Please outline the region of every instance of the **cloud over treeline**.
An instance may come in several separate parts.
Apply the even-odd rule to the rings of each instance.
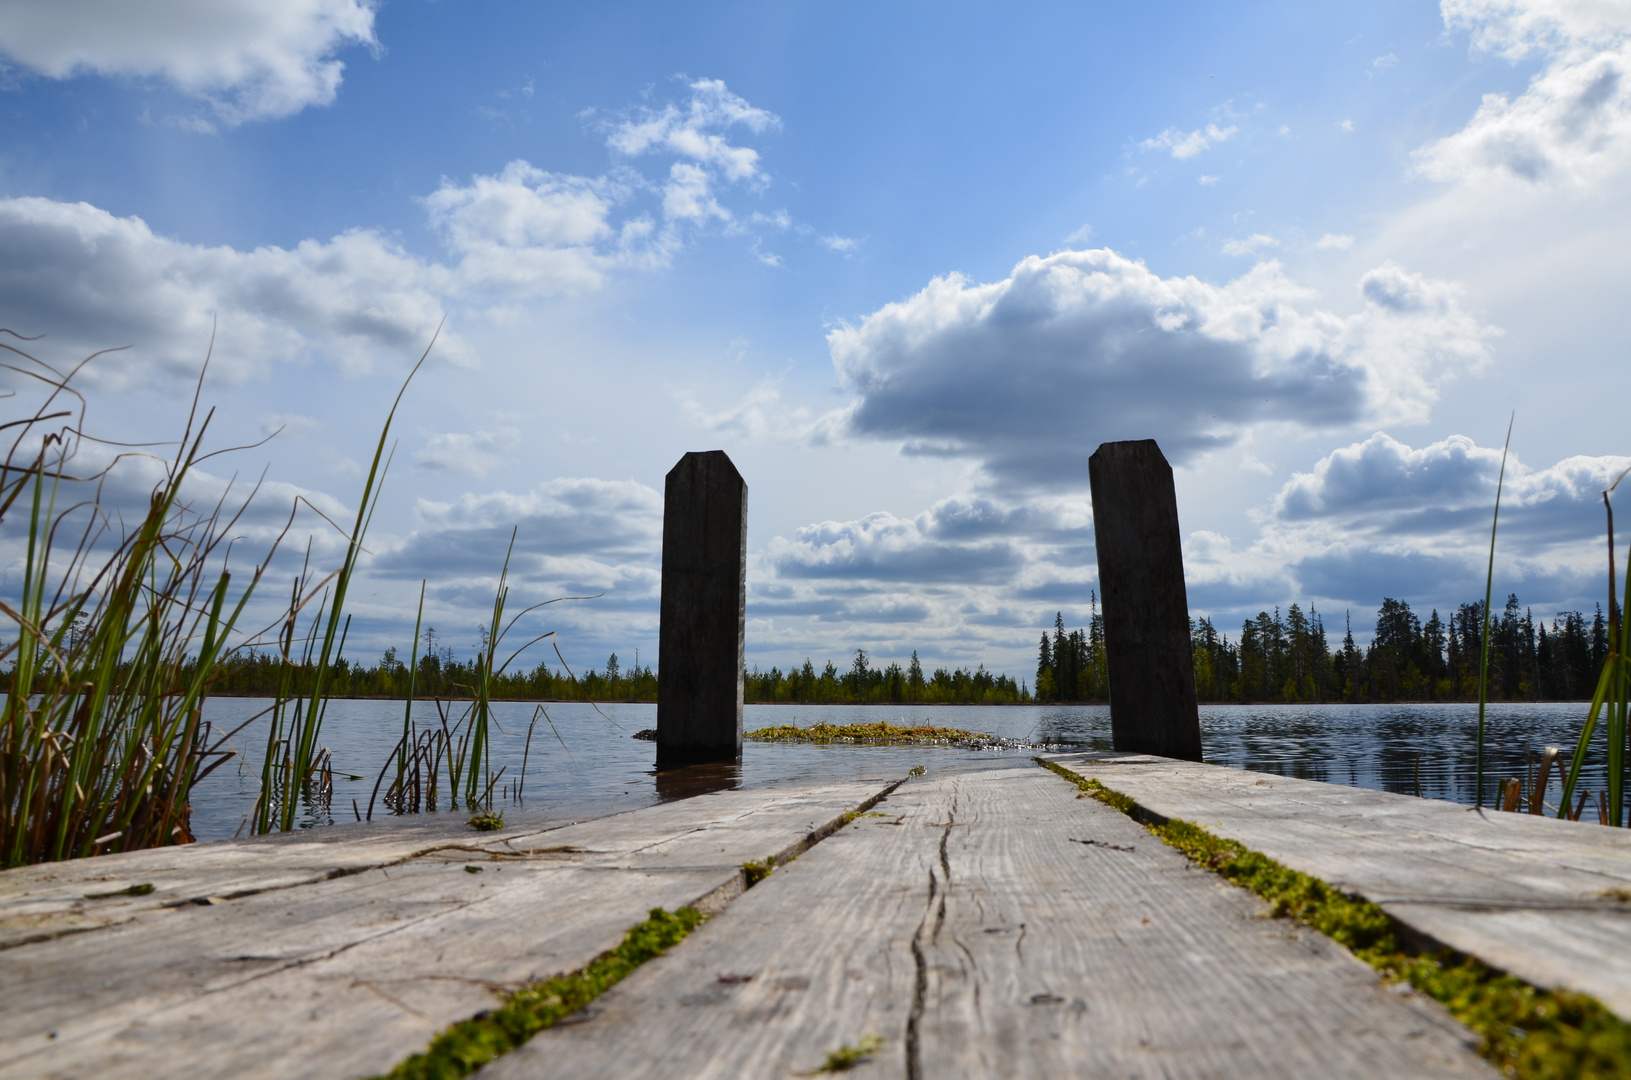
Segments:
[[[1328,453],[1307,472],[1293,474],[1262,515],[1263,534],[1236,562],[1268,572],[1277,565],[1307,592],[1350,600],[1364,599],[1366,593],[1459,602],[1481,595],[1501,453],[1459,434],[1416,448],[1381,432]],[[1502,495],[1496,570],[1496,591],[1518,591],[1538,603],[1581,604],[1601,590],[1605,518],[1602,494],[1631,464],[1631,456],[1574,456],[1543,468],[1530,468],[1514,453],[1509,457]]]

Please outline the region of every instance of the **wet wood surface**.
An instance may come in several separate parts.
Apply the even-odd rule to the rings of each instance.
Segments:
[[[1153,757],[1107,754],[1049,755],[1058,763],[1135,799],[1142,810],[1158,817],[1188,820],[1372,901],[1404,924],[1422,944],[1442,943],[1540,986],[1589,992],[1623,1017],[1631,1017],[1631,830],[1467,807],[1453,803]]]
[[[200,845],[0,873],[0,909],[18,930],[0,956],[0,1077],[304,1076],[353,1077],[385,1072],[444,1028],[495,1004],[500,991],[581,966],[616,943],[652,909],[696,903],[717,911],[744,888],[742,862],[795,856],[888,786],[883,780],[715,793],[582,823],[555,823],[491,833],[463,829],[326,830],[320,839]],[[85,896],[147,882],[156,887],[149,896],[87,900]]]
[[[760,883],[666,956],[649,963],[581,1014],[482,1070],[494,1080],[607,1077],[724,1078],[812,1075],[842,1047],[877,1046],[852,1072],[858,1077],[1408,1077],[1493,1075],[1468,1049],[1472,1037],[1431,1002],[1381,986],[1371,969],[1317,934],[1263,916],[1257,898],[1196,867],[1131,820],[1032,764],[1016,762],[984,771],[930,776],[904,784],[868,814]]]

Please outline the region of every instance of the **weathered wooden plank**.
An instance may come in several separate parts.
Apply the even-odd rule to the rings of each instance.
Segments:
[[[1573,989],[1593,994],[1622,1016],[1631,1017],[1631,832],[1522,814],[1480,811],[1453,803],[1138,755],[1051,755],[1059,763],[1127,795],[1156,816],[1189,820],[1380,905],[1426,943],[1445,944],[1543,987]]]
[[[1118,749],[1200,761],[1202,752],[1179,524],[1172,470],[1153,439],[1103,443],[1089,459],[1094,532],[1104,615],[1113,744]]]
[[[0,872],[0,950],[68,933],[121,923],[141,914],[210,898],[229,899],[325,880],[401,862],[440,848],[485,835],[519,839],[573,823],[573,819],[537,820],[516,825],[498,834],[477,834],[464,823],[464,815],[425,815],[422,820],[404,819],[231,842],[188,845],[22,867]],[[154,891],[141,896],[105,895],[149,883]]]
[[[0,1076],[147,1076],[174,1072],[179,1058],[190,1075],[357,1076],[385,1071],[444,1027],[495,1003],[494,992],[580,966],[614,944],[651,909],[711,900],[717,906],[743,888],[742,862],[792,856],[888,785],[861,781],[816,787],[723,792],[550,830],[447,844],[397,864],[223,903],[148,913],[119,926],[18,947],[0,954]]]
[[[742,753],[743,675],[746,564],[747,486],[724,451],[688,452],[667,475],[665,485],[660,612],[657,754],[659,766],[737,759]]]
[[[1488,1076],[1490,1071],[1466,1048],[1471,1036],[1430,1002],[1384,990],[1370,969],[1321,937],[1282,921],[1262,920],[1256,898],[1191,865],[1130,820],[1027,765],[931,778],[900,788],[862,819],[754,889],[681,945],[607,994],[576,1023],[553,1029],[483,1071],[494,1080],[534,1078],[731,1078],[809,1074],[829,1052],[875,1035],[884,1041],[872,1059],[854,1070],[863,1077],[1230,1077]]]

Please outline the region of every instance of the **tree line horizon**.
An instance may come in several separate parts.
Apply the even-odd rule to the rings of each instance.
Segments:
[[[776,665],[763,672],[756,666],[744,673],[744,698],[747,703],[865,704],[870,703],[983,704],[1019,703],[1034,700],[1025,685],[1004,674],[991,673],[982,665],[941,666],[926,674],[915,649],[904,666],[896,661],[878,668],[864,649],[857,649],[846,670],[837,668],[830,659],[818,670],[809,659],[784,673]],[[624,667],[614,651],[603,668],[573,672],[563,663],[558,670],[541,661],[530,670],[503,671],[489,679],[495,699],[538,701],[653,702],[657,701],[658,675],[649,664]],[[373,666],[338,657],[326,679],[331,698],[404,699],[409,691],[409,665],[392,645]],[[468,660],[459,660],[451,647],[437,647],[434,628],[427,628],[425,653],[419,657],[411,688],[415,698],[458,698],[468,696],[479,675],[480,654]],[[273,652],[251,649],[220,662],[209,693],[221,696],[264,697],[276,694],[285,674],[281,658]],[[9,686],[9,672],[0,672],[0,687]],[[293,682],[303,690],[301,671],[296,670]]]
[[[1298,603],[1244,620],[1237,639],[1219,631],[1209,616],[1190,621],[1197,699],[1208,704],[1378,703],[1476,700],[1483,621],[1482,600],[1459,604],[1446,621],[1434,607],[1424,623],[1406,601],[1383,598],[1369,646],[1359,649],[1347,621],[1341,641],[1332,647],[1320,613],[1310,604],[1306,614]],[[966,664],[925,671],[915,649],[906,663],[876,664],[867,650],[857,649],[843,670],[829,660],[818,670],[808,658],[802,666],[744,672],[744,701],[755,704],[927,704],[1106,703],[1109,698],[1104,626],[1094,591],[1087,627],[1066,631],[1062,611],[1040,638],[1034,683]],[[1589,619],[1580,611],[1558,612],[1548,625],[1510,593],[1503,609],[1490,620],[1490,701],[1588,700],[1608,650],[1608,624],[1599,604]],[[531,669],[502,673],[491,680],[494,696],[511,700],[656,702],[658,675],[649,664],[623,667],[614,651],[604,667],[576,673],[540,662]],[[340,657],[329,675],[332,697],[403,699],[409,691],[408,666],[393,645],[374,666]],[[479,657],[462,661],[429,630],[412,685],[415,697],[461,698],[476,684]],[[284,673],[278,655],[252,649],[222,662],[209,692],[223,696],[261,697],[276,694]],[[11,671],[2,671],[0,686],[9,690]]]
[[[1485,613],[1482,599],[1458,605],[1446,621],[1434,606],[1425,624],[1406,601],[1383,598],[1370,644],[1363,650],[1356,645],[1347,615],[1341,642],[1332,648],[1320,614],[1311,603],[1306,614],[1293,602],[1283,616],[1279,606],[1244,621],[1234,643],[1206,617],[1191,620],[1191,639],[1198,701],[1205,703],[1379,703],[1477,700]],[[1580,611],[1557,612],[1549,627],[1511,593],[1501,612],[1490,617],[1489,701],[1589,701],[1608,651],[1608,623],[1599,604],[1589,621]],[[1061,612],[1039,642],[1035,695],[1037,701],[1098,703],[1109,701],[1103,621],[1094,592],[1088,627],[1066,632]]]

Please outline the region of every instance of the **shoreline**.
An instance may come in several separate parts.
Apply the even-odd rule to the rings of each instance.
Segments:
[[[749,701],[745,705],[844,707],[970,707],[1061,706],[1065,707],[1108,706],[1109,701],[904,702],[794,701]],[[1445,705],[1477,705],[1475,700],[1408,699],[1388,702],[1353,702],[1331,701],[1301,702],[1253,702],[1199,701],[1199,706],[1252,706],[1293,707]],[[492,696],[491,701],[497,703],[575,704],[607,705],[634,704],[656,705],[656,699],[513,698]],[[1490,701],[1488,706],[1523,705],[1590,705],[1591,698],[1526,701]],[[405,702],[404,698],[386,695],[335,695],[331,701],[386,701]],[[271,694],[211,693],[207,697],[251,699],[270,699]],[[427,696],[414,698],[415,702],[468,702],[471,698],[438,698]]]

